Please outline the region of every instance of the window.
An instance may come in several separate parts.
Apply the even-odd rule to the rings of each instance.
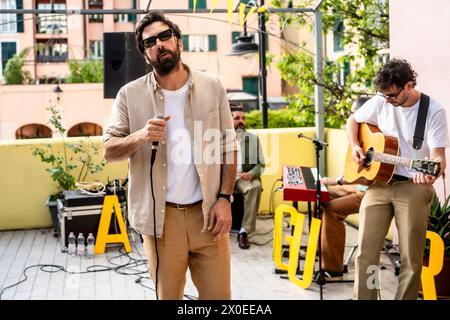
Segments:
[[[16,33],[17,31],[16,15],[14,14],[0,14],[0,33]],[[0,0],[0,9],[16,9],[16,1],[14,0]]]
[[[217,51],[217,35],[183,35],[182,38],[183,43],[184,51],[189,52],[208,52]]]
[[[117,23],[124,23],[129,22],[129,15],[127,14],[114,14],[114,22]]]
[[[91,23],[102,23],[103,21],[103,15],[101,14],[92,14],[88,15],[88,21]]]
[[[88,3],[89,8],[98,8],[102,9],[103,7],[103,1],[101,0],[89,0]]]
[[[68,57],[68,50],[67,39],[52,39],[47,41],[45,40],[38,40],[37,45],[37,62],[65,62]]]
[[[91,9],[95,10],[96,9],[103,9],[103,1],[99,0],[90,0],[88,3],[88,8]],[[101,14],[92,14],[88,15],[88,21],[91,23],[102,23],[103,21],[103,15]]]
[[[338,19],[336,19],[334,23],[333,32],[333,39],[334,49],[333,47],[334,52],[338,52],[343,50],[343,45],[342,40],[344,29],[344,24],[342,20]]]
[[[196,9],[205,9],[207,8],[206,4],[206,0],[197,0],[196,5]],[[193,0],[189,0],[189,9],[193,9],[194,5],[193,4],[194,1]]]
[[[38,33],[51,34],[67,34],[67,15],[43,14],[39,14],[37,18],[37,23],[36,27]],[[54,3],[54,10],[66,10],[66,3]],[[47,10],[51,9],[51,3],[38,3],[37,6],[38,9],[47,9]]]
[[[67,135],[69,137],[91,136],[100,136],[103,134],[102,127],[94,123],[86,122],[85,122],[77,124],[68,130]]]
[[[17,129],[15,133],[16,139],[23,139],[44,138],[51,138],[52,136],[52,132],[50,128],[44,125],[40,124],[27,124]]]
[[[114,14],[114,22],[117,23],[121,23],[136,22],[137,19],[136,14]],[[132,0],[132,9],[137,9],[137,5],[136,0]]]
[[[103,40],[92,40],[94,41],[90,41],[90,55],[89,55],[91,59],[96,59],[103,58]]]

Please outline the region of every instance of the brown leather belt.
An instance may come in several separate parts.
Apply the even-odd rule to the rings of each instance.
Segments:
[[[179,204],[170,202],[166,202],[166,205],[170,207],[176,208],[180,210],[194,207],[202,203],[203,201],[204,200],[199,200],[199,201],[189,204]]]

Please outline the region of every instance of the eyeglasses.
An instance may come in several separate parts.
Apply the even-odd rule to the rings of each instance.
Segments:
[[[157,39],[158,39],[161,41],[165,41],[169,40],[172,36],[173,32],[171,29],[166,29],[168,30],[163,31],[158,34],[154,36],[149,37],[141,41],[142,46],[147,49],[150,48],[151,48],[156,45]]]
[[[377,94],[385,98],[386,99],[391,98],[389,99],[393,99],[395,100],[404,89],[406,87],[404,86],[396,93],[386,94],[380,93],[382,92],[377,92]]]

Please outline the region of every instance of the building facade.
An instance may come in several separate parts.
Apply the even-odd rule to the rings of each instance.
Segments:
[[[103,32],[134,32],[137,19],[141,18],[130,14],[82,15],[29,14],[0,14],[0,37],[1,57],[0,75],[4,70],[8,59],[25,48],[29,48],[24,68],[31,74],[32,83],[41,84],[62,82],[61,100],[55,101],[54,86],[36,88],[32,85],[20,86],[3,86],[0,96],[0,103],[3,109],[0,113],[0,139],[13,139],[23,137],[29,132],[35,132],[39,137],[49,133],[42,125],[47,125],[49,103],[55,104],[67,115],[73,115],[66,120],[71,127],[80,123],[89,128],[89,132],[99,133],[106,124],[112,100],[102,98],[102,86],[96,84],[79,86],[64,83],[69,73],[68,60],[102,59],[104,54]],[[243,29],[240,25],[238,14],[233,14],[233,24],[228,23],[228,14],[211,13],[213,14],[165,14],[173,21],[179,25],[183,35],[183,61],[195,69],[209,72],[218,76],[227,90],[231,92],[243,92],[253,95],[257,100],[258,92],[259,59],[257,54],[243,56],[228,56],[232,45]],[[0,0],[0,9],[51,9],[52,3],[54,9],[146,9],[148,1],[134,0]],[[277,16],[270,14],[266,23],[269,34],[267,41],[267,55],[273,56],[272,62],[267,65],[267,93],[270,100],[279,101],[282,94],[282,80],[275,63],[282,52],[283,43]],[[188,9],[193,7],[193,0],[152,0],[150,9]],[[258,42],[258,23],[257,14],[252,14],[247,21],[247,32]],[[70,109],[73,104],[66,97],[69,92],[77,92],[83,88],[88,90],[79,96],[87,100],[77,101],[77,110]],[[213,0],[197,0],[197,8],[211,8]],[[34,110],[30,112],[23,112],[22,101],[29,101]],[[217,8],[226,8],[227,1],[217,1]]]
[[[1,63],[0,70],[2,75],[8,59],[25,48],[29,48],[29,52],[26,58],[25,67],[30,73],[32,79],[37,83],[49,83],[57,81],[64,81],[69,72],[67,61],[71,59],[79,60],[103,58],[103,32],[111,32],[134,31],[134,25],[136,21],[136,16],[123,14],[109,15],[89,15],[25,14],[1,14],[0,19],[0,29]],[[137,8],[137,0],[52,0],[0,0],[0,9],[52,9],[52,2],[54,10],[75,9],[128,9]]]

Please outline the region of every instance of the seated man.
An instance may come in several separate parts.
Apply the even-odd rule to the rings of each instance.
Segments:
[[[358,213],[361,202],[363,198],[366,187],[355,185],[347,185],[343,177],[336,179],[326,177],[321,179],[321,182],[327,186],[331,200],[327,203],[323,203],[321,238],[322,268],[326,279],[338,279],[342,277],[344,267],[343,263],[343,259],[345,244],[345,230],[344,219],[351,214]]]
[[[337,279],[342,277],[344,267],[343,263],[343,259],[345,244],[345,226],[343,221],[348,215],[358,213],[360,205],[367,187],[360,185],[349,185],[342,177],[335,179],[326,177],[321,179],[321,182],[326,185],[330,195],[331,200],[327,203],[323,203],[322,219],[321,236],[322,268],[325,273],[325,279]],[[364,97],[359,97],[352,106],[352,112],[354,112],[366,102],[370,98]]]
[[[242,106],[231,102],[230,106],[237,138],[240,143],[240,148],[238,151],[238,163],[235,190],[243,195],[244,201],[244,212],[242,225],[237,238],[240,249],[249,249],[248,235],[255,230],[256,220],[256,216],[259,205],[261,194],[261,184],[260,177],[264,169],[264,160],[262,150],[259,139],[256,135],[245,131],[245,114]]]

